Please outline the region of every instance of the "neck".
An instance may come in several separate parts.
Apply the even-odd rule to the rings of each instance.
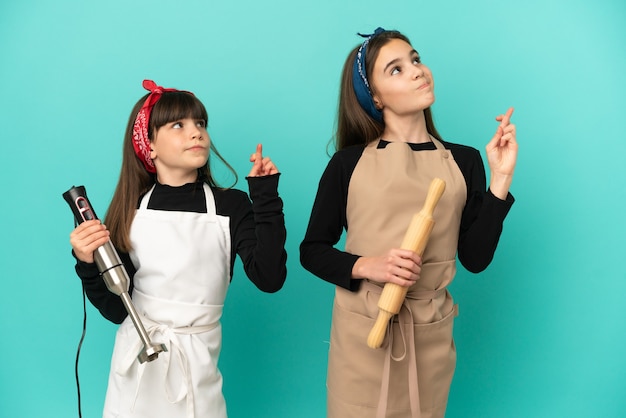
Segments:
[[[157,179],[160,184],[176,187],[184,185],[184,184],[193,183],[197,180],[198,176],[197,170],[192,173],[181,173],[173,172],[161,173],[157,171]]]
[[[381,137],[387,141],[396,142],[419,143],[431,142],[431,138],[427,130],[424,112],[421,111],[416,114],[408,116],[403,116],[395,114],[385,114],[385,128]]]

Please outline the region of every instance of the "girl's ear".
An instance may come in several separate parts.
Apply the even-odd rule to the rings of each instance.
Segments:
[[[383,105],[381,101],[380,100],[377,95],[374,95],[373,98],[372,98],[375,105],[376,109],[381,110],[383,109]]]

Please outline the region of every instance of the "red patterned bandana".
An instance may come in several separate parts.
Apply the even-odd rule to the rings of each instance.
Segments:
[[[150,93],[137,115],[133,129],[133,146],[135,153],[142,162],[149,173],[156,173],[156,168],[150,156],[151,150],[148,129],[151,111],[164,92],[172,92],[181,91],[176,89],[157,86],[155,82],[151,80],[143,80],[143,87],[150,92]]]

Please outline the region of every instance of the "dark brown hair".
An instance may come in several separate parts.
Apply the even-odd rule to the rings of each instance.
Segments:
[[[382,134],[385,127],[384,122],[379,122],[368,115],[359,104],[353,87],[352,74],[355,57],[360,46],[360,44],[350,52],[345,62],[342,73],[337,120],[337,127],[334,139],[335,149],[340,150],[352,145],[367,144],[379,138]],[[374,64],[382,47],[392,39],[400,39],[410,44],[409,39],[398,31],[385,31],[371,38],[367,46],[365,59],[366,63],[366,73],[370,80]],[[424,110],[427,130],[433,137],[442,140],[435,127],[430,107]]]
[[[130,235],[130,229],[140,197],[148,191],[156,181],[156,175],[148,172],[135,154],[132,142],[133,126],[137,115],[148,96],[148,93],[136,103],[131,112],[126,129],[122,153],[122,163],[119,179],[105,218],[105,223],[111,234],[111,239],[116,248],[127,253],[131,250]],[[186,118],[208,121],[208,114],[202,102],[193,95],[186,92],[164,92],[159,100],[152,109],[148,129],[150,139],[154,138],[156,131],[165,124]],[[211,140],[209,157],[206,164],[198,169],[198,181],[205,182],[214,187],[220,187],[213,178],[210,168],[210,155],[215,154],[219,160],[223,162],[236,179],[233,184],[237,182],[237,174],[219,153]]]

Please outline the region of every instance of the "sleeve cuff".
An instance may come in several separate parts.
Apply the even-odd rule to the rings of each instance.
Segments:
[[[246,177],[248,184],[250,194],[250,198],[254,201],[255,199],[262,198],[273,198],[278,196],[278,185],[280,173],[271,175],[256,177]]]
[[[75,268],[76,272],[81,279],[88,279],[96,277],[100,275],[96,262],[88,263],[78,260],[75,255],[74,251],[72,251],[72,255],[76,258],[76,264]]]
[[[503,219],[506,217],[513,204],[515,201],[515,199],[509,191],[505,200],[501,200],[492,193],[490,189],[486,192],[485,204],[491,207],[494,213],[499,213]]]

